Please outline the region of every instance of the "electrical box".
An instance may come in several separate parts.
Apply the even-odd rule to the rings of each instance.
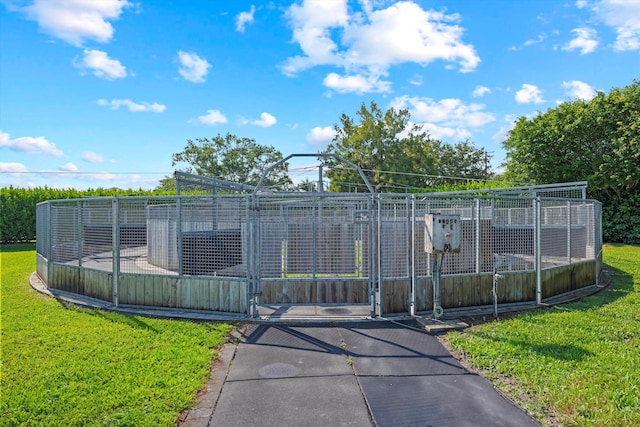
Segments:
[[[425,214],[425,252],[430,253],[435,253],[460,252],[461,232],[461,221],[459,215]]]

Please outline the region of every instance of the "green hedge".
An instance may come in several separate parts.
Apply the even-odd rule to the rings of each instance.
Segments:
[[[42,201],[58,199],[71,199],[89,196],[110,196],[151,195],[158,194],[147,190],[123,190],[114,188],[110,189],[99,188],[86,190],[64,189],[55,189],[46,187],[30,188],[16,188],[12,187],[0,188],[0,243],[8,243],[32,241],[36,238],[36,205]]]
[[[605,242],[632,244],[640,244],[640,191],[627,194],[620,198],[614,198],[603,202],[603,238]]]

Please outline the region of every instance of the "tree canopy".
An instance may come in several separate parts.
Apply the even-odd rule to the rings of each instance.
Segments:
[[[590,195],[597,198],[620,197],[625,193],[640,190],[640,82],[636,81],[623,88],[615,88],[607,95],[600,92],[590,102],[578,99],[562,103],[531,119],[520,117],[502,145],[507,150],[505,178],[517,181],[526,181],[540,184],[558,182],[587,181]]]
[[[267,167],[283,159],[283,155],[272,146],[260,145],[254,139],[238,137],[232,134],[228,133],[223,136],[219,134],[212,138],[197,138],[193,140],[189,139],[183,151],[176,153],[172,155],[172,166],[187,164],[182,171],[244,184],[256,185]],[[265,179],[263,183],[264,186],[276,186],[280,188],[289,188],[292,184],[291,180],[288,175],[288,163],[285,162],[271,172]],[[160,188],[170,185],[170,178],[165,178],[161,183]]]
[[[384,113],[375,102],[371,102],[368,109],[364,102],[357,112],[358,122],[344,112],[340,118],[340,123],[334,125],[335,137],[325,152],[335,153],[356,164],[362,169],[376,191],[401,192],[427,188],[435,183],[433,177],[442,175],[480,179],[489,179],[492,175],[489,165],[490,156],[484,149],[478,149],[471,141],[464,141],[454,145],[445,144],[437,140],[432,140],[424,129],[410,122],[410,113],[407,109],[397,110],[391,108]],[[364,185],[357,171],[347,167],[342,167],[334,160],[327,160],[326,164],[332,167],[327,171],[326,176],[331,180],[330,189],[334,191],[351,191],[355,188],[363,189]]]

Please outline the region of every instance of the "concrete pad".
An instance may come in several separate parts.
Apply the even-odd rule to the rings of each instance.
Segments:
[[[489,381],[474,374],[460,375],[395,377],[360,377],[360,383],[372,409],[374,418],[378,426],[440,426],[471,427],[481,426],[526,427],[541,426],[526,413],[496,392]]]
[[[364,376],[371,375],[377,376],[392,375],[453,375],[462,374],[466,372],[456,359],[449,353],[435,337],[428,334],[418,323],[402,324],[398,322],[366,322],[340,326],[339,330],[346,344],[349,356],[353,359],[354,367],[358,375]]]
[[[227,382],[210,423],[210,427],[222,427],[246,425],[251,426],[300,426],[311,427],[342,426],[372,426],[369,414],[355,377],[351,374],[344,376],[330,376],[311,378],[285,378]]]
[[[312,326],[259,325],[253,325],[243,337],[232,366],[227,381],[253,380],[268,378],[310,377],[340,375],[353,375],[353,370],[347,362],[347,355],[340,346],[340,337],[335,327],[327,326],[316,327]]]

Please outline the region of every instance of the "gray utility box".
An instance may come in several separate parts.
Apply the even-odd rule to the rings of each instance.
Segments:
[[[459,215],[425,214],[425,252],[432,253],[460,252],[461,232],[461,220]]]

